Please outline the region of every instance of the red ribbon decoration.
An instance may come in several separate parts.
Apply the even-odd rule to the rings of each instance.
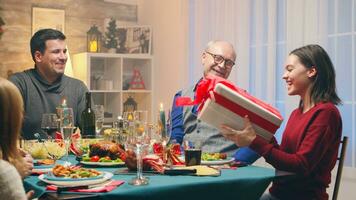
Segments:
[[[219,83],[223,84],[234,91],[238,92],[238,93],[256,104],[257,104],[275,115],[282,120],[283,119],[281,115],[278,110],[262,101],[254,97],[249,94],[244,90],[240,88],[239,88],[232,83],[225,79],[220,77],[209,75],[200,81],[197,86],[195,95],[195,99],[193,100],[189,97],[180,97],[176,99],[176,106],[185,106],[196,105],[200,104],[200,105],[198,109],[199,112],[202,108],[205,102],[208,98],[212,98],[211,97],[210,93],[212,90],[214,95],[220,95],[216,93],[214,91],[215,85]],[[231,102],[231,106],[229,103],[228,108],[229,108],[236,103]],[[251,115],[250,113],[249,111],[249,115]],[[265,129],[268,130],[270,129]]]
[[[215,102],[227,108],[234,113],[242,117],[248,115],[250,121],[267,131],[271,133],[275,133],[275,131],[280,127],[267,120],[255,113],[239,105],[219,94],[214,92]]]

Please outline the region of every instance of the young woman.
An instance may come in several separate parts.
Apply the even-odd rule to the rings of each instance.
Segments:
[[[22,123],[23,113],[23,102],[20,93],[15,85],[5,79],[0,78],[0,199],[13,200],[19,200],[26,199],[33,195],[33,191],[29,192],[26,197],[21,178],[20,173],[25,176],[27,170],[25,158],[24,160],[22,153],[18,149],[18,145]]]
[[[339,104],[341,101],[336,93],[335,78],[335,71],[332,63],[328,55],[323,48],[318,45],[307,45],[292,51],[288,57],[283,78],[286,82],[287,86],[288,95],[296,95],[300,96],[300,100],[299,107],[292,112],[285,129],[281,144],[278,145],[274,138],[270,143],[263,139],[256,134],[247,116],[245,118],[245,128],[242,130],[235,130],[226,126],[222,126],[223,135],[227,138],[235,142],[238,146],[248,146],[265,158],[265,160],[277,169],[296,173],[296,179],[280,180],[274,181],[269,194],[266,194],[260,199],[329,199],[326,190],[331,180],[331,171],[336,163],[339,144],[341,138],[342,128],[342,121],[338,110],[335,105]]]

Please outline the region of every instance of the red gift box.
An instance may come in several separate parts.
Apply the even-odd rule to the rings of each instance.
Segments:
[[[201,110],[198,115],[198,119],[199,119],[219,129],[222,124],[225,124],[237,130],[240,130],[244,128],[244,116],[248,115],[249,118],[257,134],[269,141],[279,127],[283,120],[278,111],[274,108],[258,99],[250,95],[246,92],[238,88],[237,89],[226,86],[224,83],[217,83],[214,88],[213,92],[210,92],[210,97],[205,101]]]

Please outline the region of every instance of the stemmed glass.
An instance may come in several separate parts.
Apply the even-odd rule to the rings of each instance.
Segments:
[[[131,138],[133,135],[133,126],[134,116],[134,112],[128,111],[123,113],[123,121],[124,125],[123,123],[124,128],[127,132],[127,136],[126,140],[132,139]]]
[[[95,123],[96,131],[96,135],[100,135],[101,132],[103,127],[104,121],[104,106],[102,105],[94,105],[94,111],[96,119],[95,121],[96,125]]]
[[[47,138],[54,138],[55,136],[55,132],[58,131],[59,127],[59,121],[57,115],[53,113],[45,113],[42,115],[41,128],[47,135]]]
[[[68,158],[69,146],[71,138],[74,128],[74,119],[73,110],[74,109],[65,107],[66,108],[57,108],[57,113],[59,118],[60,124],[60,128],[63,140],[64,140],[66,152],[65,161],[65,165],[70,165],[70,162],[68,162]]]
[[[136,151],[137,161],[137,176],[130,180],[129,184],[134,185],[147,185],[148,183],[148,179],[147,177],[143,177],[142,172],[142,161],[143,153],[148,145],[149,140],[147,137],[147,111],[135,111],[133,114],[133,133],[135,134],[128,138],[127,142],[129,146],[133,146]]]

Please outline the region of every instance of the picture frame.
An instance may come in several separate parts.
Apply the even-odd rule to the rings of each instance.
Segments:
[[[130,54],[146,54],[151,55],[152,31],[150,26],[130,25],[132,26],[119,26],[117,30],[118,30],[118,44],[117,53]]]
[[[48,28],[52,28],[61,31],[63,34],[65,31],[65,11],[60,9],[47,8],[37,7],[32,7],[32,35],[36,32],[41,29]]]

